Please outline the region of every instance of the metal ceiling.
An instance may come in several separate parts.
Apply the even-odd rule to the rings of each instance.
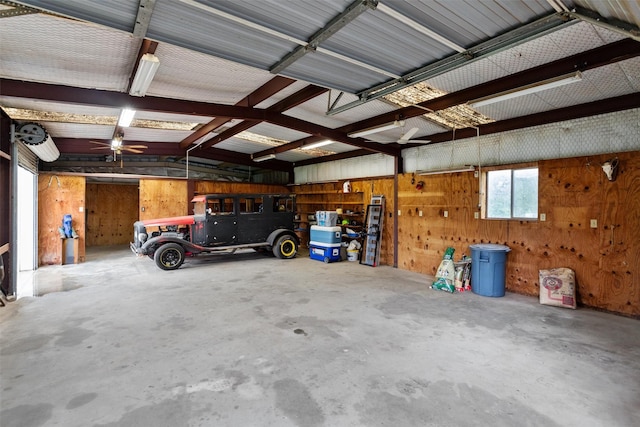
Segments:
[[[402,129],[372,135],[367,139],[347,137],[347,133],[404,118],[406,127],[418,127],[417,138],[439,142],[452,130],[425,117],[426,110],[438,111],[574,70],[582,71],[582,82],[482,107],[475,109],[495,123],[477,125],[488,132],[527,126],[534,119],[548,122],[607,111],[640,107],[630,96],[640,91],[640,3],[636,0],[329,0],[268,1],[248,0],[109,0],[36,0],[13,2],[0,0],[0,106],[8,111],[43,112],[57,118],[42,121],[64,156],[96,154],[88,140],[108,141],[117,129],[104,124],[65,122],[65,114],[118,117],[120,109],[130,105],[138,110],[135,118],[160,122],[160,129],[136,126],[125,129],[125,143],[147,144],[144,155],[180,160],[189,154],[237,171],[261,168],[290,172],[294,166],[377,152],[398,157],[403,147],[391,142],[400,136]],[[139,57],[146,52],[154,52],[161,64],[144,99],[126,94]],[[381,96],[421,82],[446,94],[413,107],[398,108],[383,100]],[[337,141],[319,150],[299,150],[302,146],[328,138]],[[181,122],[196,126],[191,130],[162,129],[162,122]],[[251,158],[274,153],[278,159],[257,164]]]

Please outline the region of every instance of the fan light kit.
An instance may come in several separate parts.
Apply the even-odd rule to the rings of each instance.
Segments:
[[[474,108],[491,104],[525,95],[534,93],[561,86],[572,83],[578,82],[582,80],[582,73],[578,71],[576,72],[560,76],[511,90],[502,92],[486,97],[475,100],[469,102],[468,105]]]
[[[145,96],[146,93],[160,65],[159,60],[154,54],[146,53],[140,59],[136,73],[130,88],[129,94],[133,96]]]

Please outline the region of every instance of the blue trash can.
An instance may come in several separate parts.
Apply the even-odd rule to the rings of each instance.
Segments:
[[[471,270],[471,286],[474,293],[484,296],[495,297],[501,297],[505,295],[506,255],[511,250],[508,246],[496,244],[475,244],[470,246],[472,262]]]

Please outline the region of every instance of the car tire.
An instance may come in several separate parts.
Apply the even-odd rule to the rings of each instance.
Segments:
[[[282,259],[289,259],[295,257],[297,250],[297,243],[294,237],[290,235],[283,235],[277,239],[272,249],[275,256]]]
[[[176,243],[167,243],[155,250],[154,257],[154,261],[159,268],[165,270],[175,270],[181,266],[185,259],[185,252],[183,247]]]

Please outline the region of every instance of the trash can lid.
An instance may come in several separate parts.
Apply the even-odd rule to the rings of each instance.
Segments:
[[[472,249],[486,251],[503,251],[508,252],[511,250],[508,246],[504,245],[496,244],[492,244],[486,243],[488,244],[476,244],[470,245],[471,250]]]

